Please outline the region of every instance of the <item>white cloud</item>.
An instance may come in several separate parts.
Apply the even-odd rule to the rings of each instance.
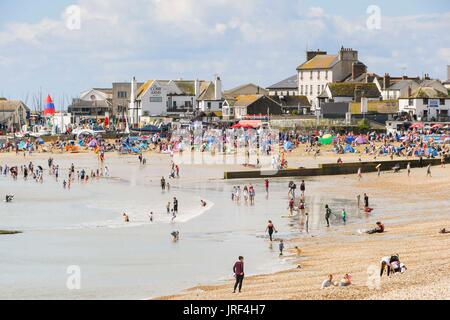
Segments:
[[[209,78],[215,73],[221,73],[224,85],[229,87],[244,82],[256,82],[262,85],[268,85],[295,73],[295,67],[304,60],[304,51],[307,47],[335,52],[343,45],[359,50],[359,58],[368,65],[370,70],[380,73],[399,73],[406,67],[408,73],[418,74],[422,71],[436,72],[432,76],[443,76],[450,57],[450,49],[445,47],[450,41],[450,13],[403,17],[384,16],[381,30],[367,30],[366,25],[366,13],[350,18],[345,18],[318,7],[310,7],[304,1],[236,0],[134,0],[132,5],[126,0],[79,0],[75,3],[81,7],[81,29],[71,31],[66,28],[63,19],[43,19],[37,23],[16,23],[7,25],[0,33],[0,63],[7,78],[17,77],[18,82],[0,83],[3,87],[12,91],[26,80],[36,87],[36,82],[45,81],[52,87],[77,93],[86,87],[105,85],[116,80],[124,81],[134,75],[142,80],[155,77],[166,78],[192,77]],[[62,70],[68,74],[66,82],[59,81]],[[37,76],[30,75],[27,70],[34,70]]]

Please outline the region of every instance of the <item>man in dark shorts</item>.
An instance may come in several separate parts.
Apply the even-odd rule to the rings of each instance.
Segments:
[[[174,213],[176,213],[177,215],[178,211],[178,201],[175,196],[173,199],[173,209]]]
[[[236,280],[233,293],[235,293],[238,287],[239,293],[241,292],[242,284],[244,277],[244,260],[243,256],[239,256],[238,259],[238,261],[234,264],[233,269],[233,271],[235,275]]]

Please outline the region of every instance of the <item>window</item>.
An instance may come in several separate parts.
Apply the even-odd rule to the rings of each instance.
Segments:
[[[176,109],[177,107],[177,101],[173,101],[173,108]]]
[[[443,116],[448,116],[448,110],[440,110],[440,115]]]
[[[408,105],[411,106],[413,106],[413,99],[409,99],[408,101]]]
[[[328,71],[325,71],[325,79],[328,79]]]
[[[322,92],[320,90],[321,86],[319,84],[318,87],[317,94],[320,94]]]
[[[301,71],[300,74],[300,80],[303,80],[303,71]]]
[[[127,92],[125,91],[118,91],[117,96],[118,98],[122,99],[126,99],[127,97]]]
[[[162,97],[149,97],[149,102],[162,102]]]
[[[222,108],[223,105],[221,101],[219,104],[219,109],[223,109]]]
[[[149,116],[149,111],[144,111],[143,114],[145,116]]]
[[[303,95],[303,85],[301,85],[300,88],[300,94]]]
[[[211,109],[211,102],[207,102],[207,109]]]
[[[313,93],[313,85],[310,85],[310,95],[314,94]]]
[[[313,76],[313,71],[310,71],[310,80],[312,80]]]
[[[428,98],[423,98],[423,103],[424,105],[428,105]]]
[[[439,105],[440,104],[441,105],[445,105],[445,99],[440,99]]]
[[[317,74],[317,79],[320,80],[320,71],[318,71]]]

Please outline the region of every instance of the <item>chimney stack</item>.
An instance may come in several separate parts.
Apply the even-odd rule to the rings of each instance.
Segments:
[[[134,106],[136,97],[137,85],[135,77],[132,78],[131,86],[130,103],[134,108]]]
[[[354,80],[361,75],[367,72],[367,66],[360,62],[353,62],[352,65],[352,80]]]
[[[326,51],[322,51],[318,49],[316,50],[318,51],[306,51],[306,61],[308,61],[315,57],[315,56],[320,55],[326,55],[327,53]]]
[[[214,81],[215,90],[214,93],[215,100],[221,100],[222,98],[222,86],[220,77],[217,75],[216,74]]]
[[[390,85],[390,77],[389,73],[385,73],[385,74],[383,78],[383,89],[387,89]]]
[[[198,97],[200,93],[200,84],[198,79],[196,79],[194,83],[194,93],[196,98],[198,98]]]

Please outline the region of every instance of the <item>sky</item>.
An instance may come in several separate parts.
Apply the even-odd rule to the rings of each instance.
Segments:
[[[334,54],[343,46],[359,50],[359,60],[368,66],[369,71],[380,74],[420,76],[427,72],[432,78],[447,80],[446,66],[450,64],[450,0],[353,1],[263,0],[126,0],[0,0],[0,96],[23,100],[32,108],[39,93],[52,95],[57,105],[66,105],[81,92],[93,87],[110,87],[112,82],[129,81],[134,76],[140,81],[151,79],[199,79],[212,80],[215,74],[220,75],[225,89],[250,82],[263,86],[268,86],[296,73],[296,67],[305,61],[305,49],[320,49]],[[66,8],[73,5],[79,7],[79,26],[76,14],[67,13]]]

